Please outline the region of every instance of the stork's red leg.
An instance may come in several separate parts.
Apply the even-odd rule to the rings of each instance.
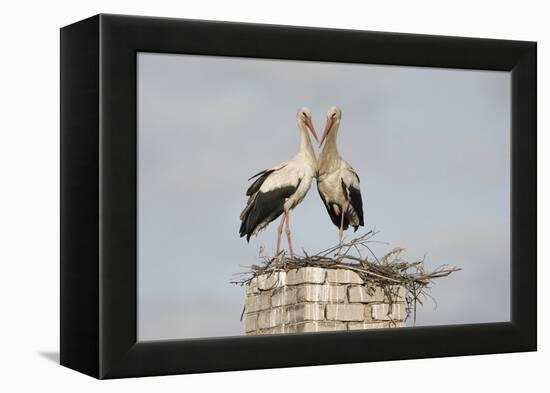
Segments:
[[[343,236],[343,232],[344,216],[345,212],[343,208],[339,209],[341,210],[340,214],[341,214],[340,224],[339,231],[339,242],[340,246],[342,244]]]
[[[276,250],[276,254],[274,255],[278,255],[280,251],[280,243],[283,227],[285,221],[287,217],[286,218],[286,213],[283,213],[282,217],[277,229],[278,236],[277,239]]]
[[[292,244],[290,227],[289,226],[289,214],[286,210],[284,214],[286,218],[285,221],[286,225],[285,226],[285,230],[287,238],[289,249],[291,255],[294,255]]]

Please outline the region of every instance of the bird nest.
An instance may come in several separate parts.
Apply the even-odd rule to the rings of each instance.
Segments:
[[[400,247],[392,248],[382,256],[376,256],[371,247],[372,243],[387,244],[373,239],[377,232],[371,230],[363,235],[351,240],[324,250],[313,255],[309,255],[302,249],[303,255],[290,255],[283,250],[277,256],[265,256],[261,247],[259,256],[262,264],[252,264],[246,272],[237,273],[238,278],[230,283],[244,286],[257,276],[306,267],[318,267],[330,269],[346,269],[357,273],[363,280],[368,291],[372,294],[378,288],[382,289],[390,304],[394,302],[398,292],[395,288],[404,287],[406,291],[405,297],[407,318],[412,315],[414,325],[416,321],[416,314],[417,304],[423,305],[424,301],[429,298],[437,305],[436,301],[430,294],[431,285],[435,279],[445,277],[462,269],[448,265],[442,265],[431,271],[426,271],[424,267],[424,258],[412,262],[405,260],[402,256],[405,249]]]

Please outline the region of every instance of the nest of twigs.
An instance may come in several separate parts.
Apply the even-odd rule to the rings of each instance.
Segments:
[[[429,293],[433,279],[444,277],[462,269],[453,266],[442,265],[431,271],[425,271],[424,266],[424,258],[411,262],[405,260],[401,257],[405,249],[400,247],[394,248],[378,258],[369,245],[376,243],[387,244],[373,239],[377,232],[371,230],[362,236],[324,250],[313,255],[309,255],[302,249],[303,255],[290,255],[283,251],[275,256],[263,256],[263,249],[260,249],[260,259],[262,263],[258,265],[250,265],[248,271],[236,274],[240,278],[230,282],[239,285],[244,285],[248,283],[256,276],[305,267],[319,267],[333,269],[348,269],[358,274],[364,281],[368,291],[374,291],[376,287],[383,289],[391,305],[397,295],[396,288],[402,286],[407,290],[405,298],[407,317],[413,316],[413,325],[416,321],[416,312],[417,304],[423,305],[424,299],[429,298],[437,305],[436,301]]]

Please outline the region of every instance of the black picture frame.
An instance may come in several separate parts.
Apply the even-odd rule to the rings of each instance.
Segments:
[[[111,378],[375,361],[515,352],[536,350],[536,248],[536,42],[531,42],[248,24],[100,14],[61,29],[61,364],[97,378]],[[136,55],[139,51],[223,56],[419,66],[511,71],[511,322],[357,331],[137,342],[136,328]]]

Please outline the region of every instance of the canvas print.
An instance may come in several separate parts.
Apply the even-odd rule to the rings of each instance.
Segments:
[[[275,334],[290,334],[378,329],[412,329],[419,326],[510,321],[510,72],[152,53],[142,52],[137,55],[137,98],[138,337],[139,341]]]

